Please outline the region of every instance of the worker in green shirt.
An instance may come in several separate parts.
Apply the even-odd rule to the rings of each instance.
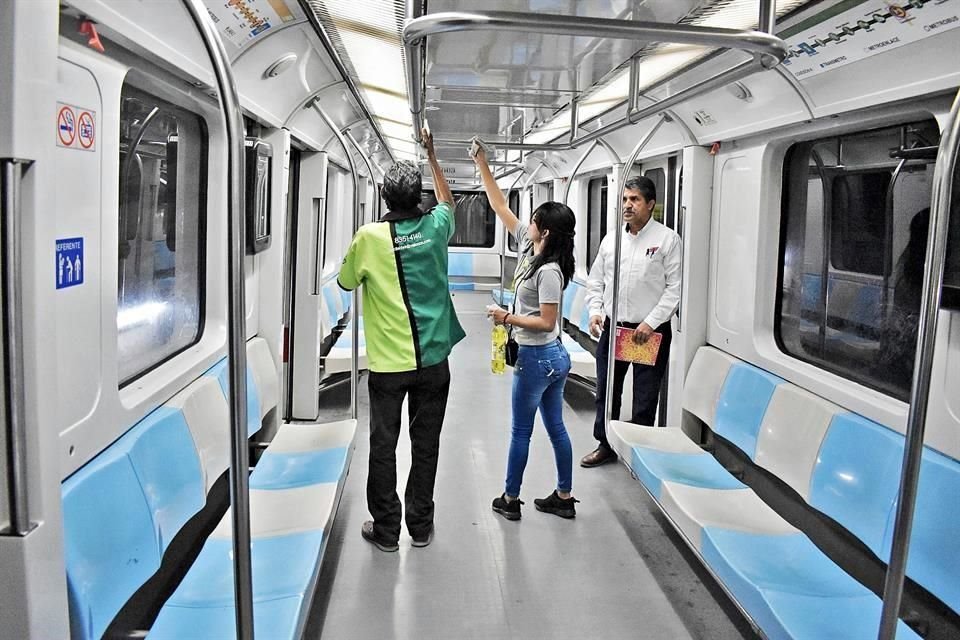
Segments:
[[[405,494],[406,524],[414,547],[428,546],[433,538],[434,501],[433,495],[439,452],[439,439],[446,407],[450,380],[448,357],[454,345],[466,336],[455,313],[449,290],[448,271],[448,243],[455,230],[452,194],[436,159],[431,133],[421,132],[431,168],[438,205],[428,212],[421,209],[422,175],[416,163],[400,160],[385,173],[381,194],[390,211],[379,220],[359,228],[345,256],[337,282],[348,292],[362,285],[363,318],[369,371],[368,384],[370,403],[370,447],[366,502],[374,520],[363,523],[362,536],[383,551],[397,551],[401,527],[402,505],[396,491],[396,448],[401,428],[401,412],[405,396],[408,400],[412,461]]]

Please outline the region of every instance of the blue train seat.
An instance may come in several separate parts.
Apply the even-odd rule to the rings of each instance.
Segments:
[[[960,554],[957,548],[960,537],[960,509],[956,509],[956,497],[960,495],[960,462],[926,448],[923,452],[907,568],[907,574],[934,594],[955,611],[960,612]],[[896,511],[895,507],[890,512],[883,545],[884,550],[891,548]],[[945,504],[944,497],[954,497],[953,509]]]
[[[272,639],[298,638],[302,633],[325,547],[327,535],[346,476],[357,420],[346,420],[334,423],[309,425],[284,424],[250,476],[251,550],[255,630]],[[150,633],[149,638],[181,638],[193,636],[202,628],[204,638],[233,638],[233,571],[231,515],[229,510],[205,545],[184,580],[162,610]]]
[[[705,561],[771,640],[799,638],[819,639],[823,638],[876,639],[882,605],[879,598],[839,568],[802,534],[772,535],[708,527],[704,530],[702,554]],[[896,637],[903,639],[920,637],[900,621]]]
[[[261,416],[260,403],[255,380],[249,365],[246,370],[247,404],[248,435],[252,435],[261,429]],[[215,377],[218,381],[225,398],[229,399],[230,392],[228,363],[225,357],[203,374]]]
[[[121,607],[142,584],[159,569],[163,551],[183,524],[204,506],[205,495],[199,459],[182,412],[160,406],[106,450],[67,479],[62,486],[64,530],[72,634],[78,638],[100,638]]]
[[[514,304],[515,298],[515,292],[511,290],[500,287],[496,287],[491,292],[492,298],[496,304],[505,307],[509,307]]]
[[[350,311],[352,299],[352,294],[341,289],[337,283],[336,278],[331,278],[323,287],[324,296],[328,300],[326,318],[322,323],[322,341],[334,335],[334,342],[324,356],[324,376],[351,371],[353,334],[352,321],[348,321],[345,327],[338,334],[333,331],[342,328],[344,318],[350,319]],[[365,335],[363,329],[363,320],[362,315],[358,320],[359,331],[358,358],[358,370],[367,370],[367,365]]]
[[[770,400],[776,387],[784,381],[777,377],[746,363],[736,363],[730,368],[718,399],[713,427],[715,433],[727,439],[750,457],[754,456],[760,426]]]
[[[83,640],[100,638],[113,618],[127,600],[160,566],[159,546],[149,508],[138,482],[131,462],[125,452],[109,450],[69,478],[62,487],[66,570],[71,623],[71,636]]]
[[[62,494],[65,545],[72,637],[85,639],[101,637],[122,606],[161,566],[161,560],[172,539],[188,520],[203,509],[209,489],[229,464],[229,420],[224,389],[227,362],[223,360],[167,402],[147,415],[120,438],[62,483]],[[248,342],[248,402],[251,430],[259,429],[262,419],[276,404],[278,392],[275,366],[264,339],[255,338]]]
[[[888,516],[897,497],[903,452],[904,437],[856,414],[846,413],[834,417],[822,444],[813,472],[809,501],[810,505],[833,518],[861,540],[882,560],[888,561],[889,549],[882,548]]]
[[[650,428],[613,420],[607,433],[611,443],[692,548],[768,638],[875,638],[882,605],[881,599],[838,567],[807,538],[719,465],[712,467],[704,458],[717,462],[678,428]],[[708,346],[698,350],[684,383],[684,411],[694,415],[762,467],[786,482],[813,508],[832,518],[864,543],[884,562],[888,558],[903,447],[903,436]],[[956,611],[960,600],[956,577],[960,569],[960,516],[956,513],[942,514],[942,497],[960,491],[960,463],[928,449],[924,454],[908,575]],[[918,638],[902,621],[898,628],[898,638]]]

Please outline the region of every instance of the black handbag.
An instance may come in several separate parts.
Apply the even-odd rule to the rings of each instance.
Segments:
[[[513,336],[513,331],[514,327],[511,325],[507,325],[508,329],[508,339],[505,348],[505,364],[511,367],[515,367],[518,357],[518,352],[519,346]],[[518,285],[515,289],[515,294],[514,301],[511,307],[511,311],[509,315],[515,315],[516,299],[516,290],[520,288]]]
[[[511,329],[505,349],[505,364],[511,367],[514,367],[518,358],[518,352],[519,346],[515,339],[512,336],[512,329]]]

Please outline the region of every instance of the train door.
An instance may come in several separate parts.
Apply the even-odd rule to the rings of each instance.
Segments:
[[[320,351],[323,334],[322,308],[323,302],[322,287],[324,251],[324,240],[327,197],[328,158],[325,152],[300,154],[296,176],[292,180],[297,190],[289,199],[295,206],[289,227],[291,254],[287,279],[290,284],[290,315],[288,327],[288,343],[289,347],[286,384],[289,391],[289,418],[293,420],[316,420],[319,413]]]
[[[648,160],[635,164],[631,175],[642,175],[648,178],[654,183],[656,192],[656,203],[653,213],[653,219],[679,233],[681,232],[681,217],[678,212],[680,160],[679,156],[673,155],[667,157]],[[667,424],[667,414],[671,371],[683,366],[678,362],[682,358],[681,349],[671,348],[670,360],[662,381],[657,414],[657,425]],[[671,326],[674,336],[674,344],[677,339],[678,322],[676,314],[671,320]]]

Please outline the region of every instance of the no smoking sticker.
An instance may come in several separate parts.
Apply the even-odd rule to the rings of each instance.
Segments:
[[[57,145],[61,147],[90,151],[94,151],[96,147],[96,111],[82,108],[76,106],[57,102],[56,136]]]
[[[58,105],[58,112],[57,129],[58,143],[62,146],[70,146],[74,143],[76,135],[76,119],[73,111],[70,107]]]

